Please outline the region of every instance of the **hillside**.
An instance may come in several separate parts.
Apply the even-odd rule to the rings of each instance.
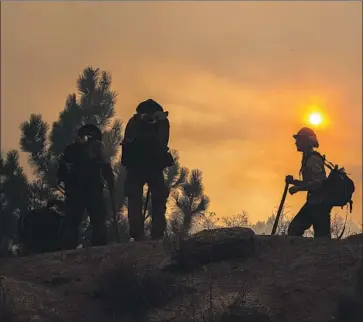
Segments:
[[[358,318],[338,317],[338,304],[349,307],[339,310],[345,314],[355,309],[351,301],[342,301],[342,297],[361,301],[360,312],[363,304],[362,297],[358,297],[356,292],[360,285],[358,277],[362,259],[362,236],[354,236],[341,241],[292,238],[277,236],[254,236],[253,232],[246,229],[221,229],[210,232],[202,232],[182,243],[178,252],[172,251],[169,246],[147,242],[115,245],[3,260],[1,264],[3,292],[7,296],[0,296],[3,315],[5,305],[11,310],[12,320],[0,315],[1,322],[39,321],[44,322],[72,321],[76,322],[165,321],[185,322],[190,321],[218,321],[222,322],[245,321],[300,322],[361,321],[362,316]]]

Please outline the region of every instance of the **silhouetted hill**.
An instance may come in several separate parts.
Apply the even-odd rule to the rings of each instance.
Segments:
[[[40,321],[45,322],[68,321],[80,322],[147,321],[218,321],[222,322],[243,321],[301,322],[362,321],[362,317],[348,318],[347,313],[361,312],[363,303],[357,292],[363,290],[358,278],[362,258],[362,235],[342,240],[319,240],[273,236],[256,236],[247,229],[221,229],[201,232],[180,244],[176,252],[168,246],[147,242],[114,245],[20,258],[8,259],[1,262],[3,293],[0,304],[4,313],[6,304],[13,319],[6,320],[5,315],[1,316],[1,322],[16,321]],[[343,317],[338,317],[338,306]]]

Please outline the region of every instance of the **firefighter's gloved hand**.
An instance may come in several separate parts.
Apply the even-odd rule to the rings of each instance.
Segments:
[[[163,120],[167,118],[168,116],[168,111],[164,112],[162,111],[158,111],[154,113],[153,116],[158,120]]]
[[[156,123],[156,118],[152,115],[147,114],[149,113],[144,113],[140,115],[141,120],[148,123]]]
[[[293,176],[291,175],[287,175],[285,179],[286,184],[293,184],[294,182],[295,181]]]
[[[292,196],[293,195],[299,191],[299,188],[297,186],[293,186],[289,188],[289,192]]]

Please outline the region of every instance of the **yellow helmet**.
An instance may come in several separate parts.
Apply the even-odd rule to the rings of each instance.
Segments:
[[[305,128],[301,128],[295,135],[292,136],[296,139],[300,137],[303,137],[308,139],[313,145],[313,147],[318,148],[319,146],[318,140],[316,135],[314,131],[310,128],[304,127]]]

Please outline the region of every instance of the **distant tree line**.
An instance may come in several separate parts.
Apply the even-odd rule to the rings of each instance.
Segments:
[[[197,231],[203,229],[213,229],[223,227],[244,227],[251,228],[256,234],[265,235],[270,235],[276,218],[276,211],[273,211],[271,215],[264,221],[257,221],[255,224],[250,222],[248,213],[245,211],[241,212],[231,216],[220,218],[217,217],[216,213],[212,212],[205,212],[196,218],[194,229]],[[361,232],[358,225],[353,222],[348,218],[347,220],[342,216],[335,212],[331,215],[331,234],[332,238],[338,238],[343,233],[342,238]],[[287,235],[289,225],[293,219],[293,215],[290,214],[289,207],[287,206],[283,208],[283,209],[277,228],[276,235]],[[313,229],[311,228],[305,232],[305,237],[313,237]]]

